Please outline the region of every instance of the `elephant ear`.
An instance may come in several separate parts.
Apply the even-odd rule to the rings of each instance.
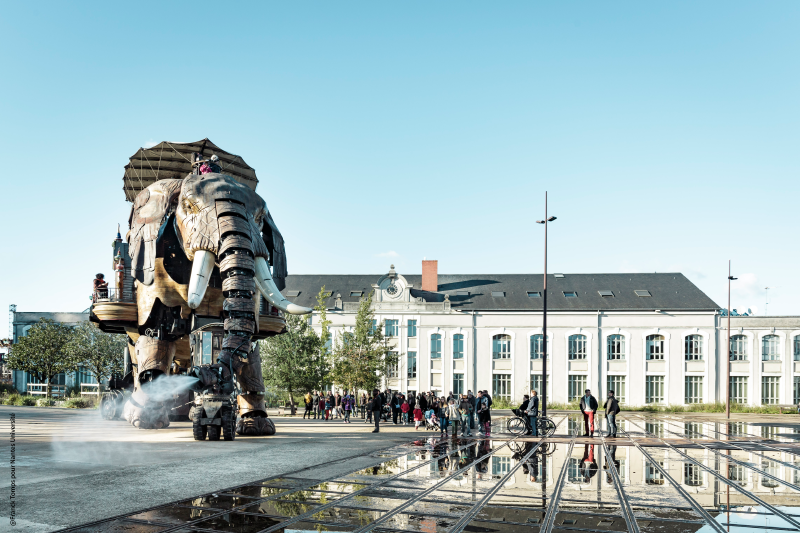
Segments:
[[[141,191],[137,196],[134,202],[129,220],[130,231],[128,235],[129,253],[131,260],[131,273],[134,278],[145,285],[152,285],[154,278],[154,272],[156,253],[156,244],[160,229],[174,212],[176,208],[183,180],[169,179],[158,181]]]
[[[268,213],[262,229],[262,234],[269,253],[269,262],[273,269],[273,278],[278,289],[282,291],[285,287],[285,279],[288,275],[287,262],[283,238],[274,221],[269,212]]]

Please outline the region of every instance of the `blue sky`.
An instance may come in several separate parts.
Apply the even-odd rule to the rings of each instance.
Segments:
[[[117,223],[126,224],[129,208],[122,192],[123,166],[139,146],[164,140],[192,141],[207,137],[228,151],[240,154],[258,172],[259,188],[287,242],[290,273],[384,273],[393,262],[401,273],[420,273],[422,258],[437,259],[442,273],[513,273],[542,271],[542,231],[532,222],[542,216],[545,189],[557,221],[550,228],[549,270],[567,272],[683,272],[719,304],[725,305],[728,258],[737,274],[733,306],[764,312],[765,286],[771,286],[769,314],[800,314],[800,292],[795,281],[798,182],[800,2],[511,2],[344,2],[162,3],[9,3],[0,19],[0,53],[4,74],[0,89],[4,175],[0,209],[7,253],[0,265],[0,306],[16,303],[21,311],[80,311],[89,306],[90,280],[97,271],[110,273],[111,247]]]

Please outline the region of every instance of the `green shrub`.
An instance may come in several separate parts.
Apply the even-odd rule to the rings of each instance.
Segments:
[[[0,383],[0,394],[18,394],[18,392],[13,385],[10,384]]]
[[[36,400],[35,405],[39,407],[43,407],[54,406],[57,402],[51,398],[52,399],[44,398],[40,398]]]
[[[80,409],[93,407],[93,402],[81,397],[70,397],[65,400],[63,406],[67,408]]]
[[[28,406],[35,406],[36,404],[36,400],[33,396],[27,395],[23,396],[20,396],[20,398],[19,402],[14,404],[15,405]]]

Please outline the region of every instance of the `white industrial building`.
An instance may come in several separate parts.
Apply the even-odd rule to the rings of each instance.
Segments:
[[[727,341],[727,317],[722,309],[681,273],[628,274],[548,274],[548,396],[551,401],[567,402],[580,396],[586,387],[601,399],[610,387],[628,405],[704,403],[724,400],[725,345]],[[376,322],[383,324],[390,344],[402,357],[387,385],[394,390],[456,392],[485,389],[497,396],[517,401],[532,388],[541,389],[542,305],[542,274],[494,275],[438,275],[436,261],[424,261],[422,275],[403,276],[392,269],[384,275],[289,275],[283,294],[298,304],[313,306],[322,285],[329,293],[328,314],[333,334],[353,326],[360,300],[374,290],[373,305]],[[736,316],[731,317],[731,391],[733,400],[747,404],[797,404],[800,399],[800,317]]]

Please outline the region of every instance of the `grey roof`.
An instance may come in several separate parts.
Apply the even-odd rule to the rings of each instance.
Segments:
[[[82,313],[72,312],[14,312],[13,324],[30,324],[38,322],[42,318],[52,320],[56,322],[68,324],[75,324],[89,320],[89,315],[88,310]]]
[[[557,279],[554,274],[548,274],[548,310],[592,311],[597,310],[690,310],[713,311],[721,308],[681,273],[565,274]],[[542,291],[542,274],[465,274],[439,274],[437,292],[426,292],[418,289],[421,285],[421,275],[403,275],[416,289],[411,290],[412,295],[428,302],[441,302],[448,294],[453,309],[463,311],[481,310],[485,311],[542,310],[543,298],[530,298],[528,292]],[[341,294],[343,302],[357,302],[359,297],[350,297],[350,291],[364,291],[365,296],[382,275],[288,275],[283,295],[290,291],[300,291],[299,295],[288,298],[300,305],[313,307],[316,303],[316,297],[322,285],[333,294],[328,300],[328,308],[332,308],[335,295]],[[650,297],[636,296],[635,290],[649,290]],[[603,297],[597,291],[612,291],[615,296]],[[574,291],[578,297],[566,298],[563,292]],[[494,297],[491,292],[504,292],[504,297]],[[457,291],[469,293],[459,295]]]

